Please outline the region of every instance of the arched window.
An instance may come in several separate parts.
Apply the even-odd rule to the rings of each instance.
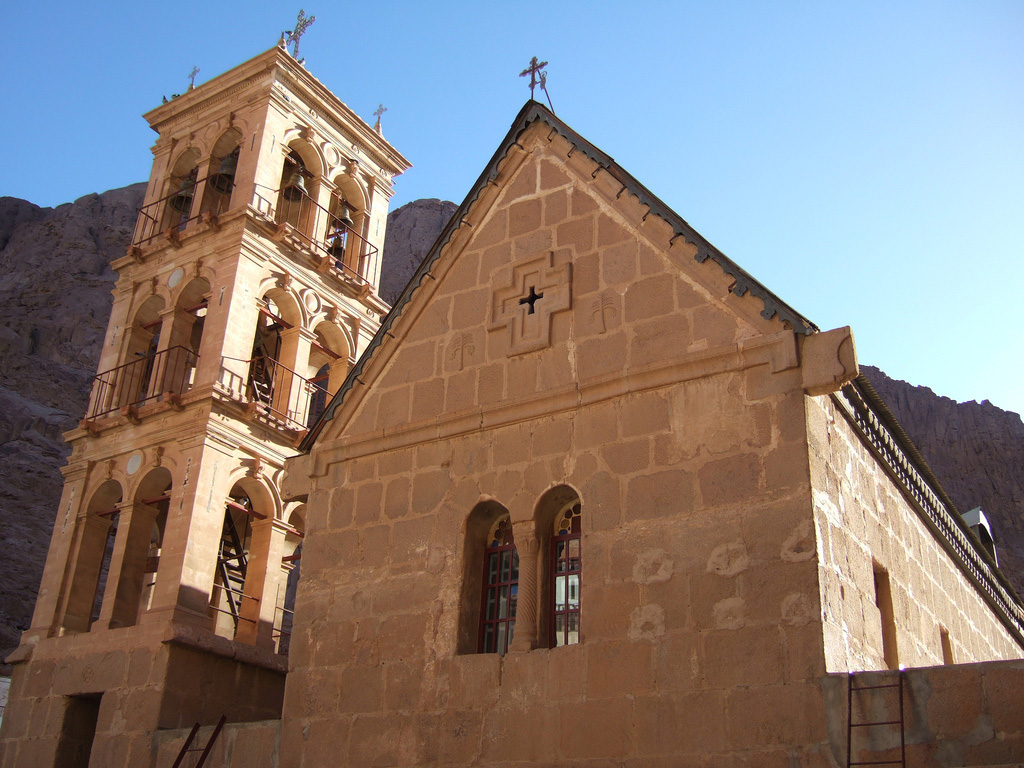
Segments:
[[[164,365],[162,391],[170,391],[180,394],[186,392],[195,384],[194,377],[198,362],[207,312],[209,304],[210,284],[205,278],[197,277],[190,281],[179,295],[171,327],[167,350],[167,359]]]
[[[496,652],[502,655],[506,652],[513,638],[518,600],[519,578],[519,558],[515,546],[510,518],[506,515],[494,523],[489,533],[483,557],[484,563],[480,616],[479,653]]]
[[[124,364],[115,370],[102,375],[103,381],[115,396],[114,408],[143,402],[159,393],[159,387],[152,387],[161,331],[164,300],[158,296],[151,296],[144,302],[136,313],[129,334]]]
[[[251,518],[257,515],[249,495],[237,484],[230,493],[225,508],[210,604],[213,632],[233,639],[242,615],[245,583],[249,565],[249,555],[252,532]]]
[[[280,311],[271,297],[266,295],[261,303],[254,336],[248,385],[250,401],[263,405],[272,410],[275,402],[275,390],[279,390],[286,372],[279,365],[282,348],[282,332],[292,326],[280,316]]]
[[[285,159],[280,184],[276,219],[279,224],[288,224],[307,239],[313,235],[312,230],[316,220],[316,177],[298,151],[293,149]]]
[[[332,194],[327,240],[328,248],[336,270],[349,277],[365,277],[366,271],[367,248],[365,239],[366,215],[360,203],[362,196],[354,181],[347,177],[340,177],[336,181],[339,190]]]
[[[235,179],[240,151],[241,132],[235,128],[231,128],[223,134],[214,146],[210,162],[209,175],[203,197],[202,212],[217,215],[229,209],[232,192],[235,186]]]
[[[132,507],[122,517],[122,523],[128,526],[123,536],[124,548],[114,596],[114,603],[110,609],[110,627],[123,627],[137,624],[141,613],[148,609],[152,597],[167,518],[172,482],[170,472],[164,467],[157,467],[148,472],[139,484]]]
[[[191,148],[181,154],[175,162],[168,180],[161,230],[182,230],[191,217],[198,179],[198,169],[199,153],[197,149]]]
[[[107,480],[93,494],[87,506],[87,513],[76,522],[76,539],[72,549],[71,577],[64,599],[62,625],[67,632],[87,632],[100,613],[113,546],[122,492],[120,484],[113,480]]]
[[[280,583],[275,620],[275,637],[278,654],[287,655],[290,645],[298,583],[300,578],[301,556],[304,526],[303,513],[304,505],[289,515],[288,524],[289,529],[286,534],[281,566],[285,576]]]
[[[552,574],[551,626],[552,630],[551,643],[553,647],[578,643],[580,639],[580,593],[582,566],[581,553],[581,505],[577,500],[563,509],[556,517],[553,531],[551,560]]]

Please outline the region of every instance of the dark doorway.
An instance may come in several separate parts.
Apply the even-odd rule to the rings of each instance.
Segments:
[[[67,703],[57,748],[55,764],[64,768],[89,768],[90,755],[97,726],[101,694],[72,696],[66,698]]]

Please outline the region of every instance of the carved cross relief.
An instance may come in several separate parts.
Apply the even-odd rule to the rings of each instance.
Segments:
[[[571,308],[571,265],[567,263],[554,266],[554,252],[549,252],[543,256],[515,266],[506,284],[496,289],[492,297],[492,318],[488,330],[495,331],[506,329],[509,336],[509,353],[513,355],[540,349],[550,346],[551,319],[553,314]]]

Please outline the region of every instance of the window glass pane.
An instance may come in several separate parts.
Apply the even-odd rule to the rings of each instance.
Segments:
[[[499,653],[503,653],[506,649],[506,642],[505,637],[507,624],[503,623],[499,623],[497,626],[497,649]]]
[[[498,553],[493,553],[489,555],[488,564],[488,584],[493,584],[497,582],[498,568]]]
[[[501,562],[500,581],[504,583],[509,581],[510,571],[511,551],[506,550],[501,553]]]
[[[555,642],[556,646],[561,646],[565,644],[566,626],[566,614],[557,614],[555,617]]]
[[[484,626],[483,641],[483,652],[493,652],[495,648],[494,625],[488,624]]]
[[[568,604],[571,609],[579,609],[579,575],[568,575],[568,591],[567,600]]]
[[[514,620],[507,623],[508,631],[507,636],[507,640],[508,644],[511,644],[513,639],[514,633],[515,622]]]
[[[495,611],[496,607],[495,596],[495,590],[491,589],[486,592],[485,611],[485,619],[488,621],[492,621],[496,618]]]
[[[499,588],[499,597],[498,618],[508,618],[508,586],[503,586]]]
[[[565,552],[566,546],[566,542],[556,542],[555,547],[555,554],[556,562],[555,564],[556,572],[564,572],[566,568]]]
[[[519,559],[517,551],[513,549],[512,554],[512,574],[511,579],[514,583],[518,581],[519,569]]]
[[[567,542],[569,551],[568,555],[570,562],[570,570],[578,570],[579,566],[580,552],[580,539],[573,539]]]
[[[518,591],[518,585],[514,583],[511,587],[511,600],[509,616],[513,618],[516,616],[517,607]]]
[[[566,597],[566,576],[557,576],[555,579],[555,611],[562,611],[565,609]]]
[[[572,613],[565,617],[567,621],[566,644],[575,644],[579,642],[580,617],[578,613]]]

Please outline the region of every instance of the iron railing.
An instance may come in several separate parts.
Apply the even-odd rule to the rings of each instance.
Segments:
[[[231,397],[244,402],[268,419],[283,424],[287,429],[307,430],[325,409],[328,399],[328,390],[318,383],[319,379],[307,379],[270,357],[260,356],[247,360],[239,360],[235,358],[223,358],[247,364],[248,368],[244,379],[237,373],[224,366],[221,373],[220,386]]]
[[[161,236],[173,240],[194,221],[206,214],[217,216],[227,210],[230,204],[232,188],[225,192],[217,190],[211,185],[204,185],[210,176],[181,184],[179,189],[172,192],[159,199],[140,208],[132,241],[133,246],[142,246]],[[200,190],[204,191],[202,204],[197,205]],[[178,200],[181,207],[175,207],[172,203]]]
[[[94,419],[117,411],[128,406],[136,406],[167,393],[178,395],[183,394],[191,387],[198,357],[192,350],[182,346],[175,346],[162,351],[148,354],[97,375],[94,379],[93,393],[86,419]]]
[[[370,285],[365,276],[371,263],[377,258],[379,249],[352,229],[343,224],[339,218],[304,193],[299,194],[297,199],[289,200],[282,192],[257,185],[254,201],[256,209],[275,222],[280,227],[298,240],[342,276],[361,285]]]

